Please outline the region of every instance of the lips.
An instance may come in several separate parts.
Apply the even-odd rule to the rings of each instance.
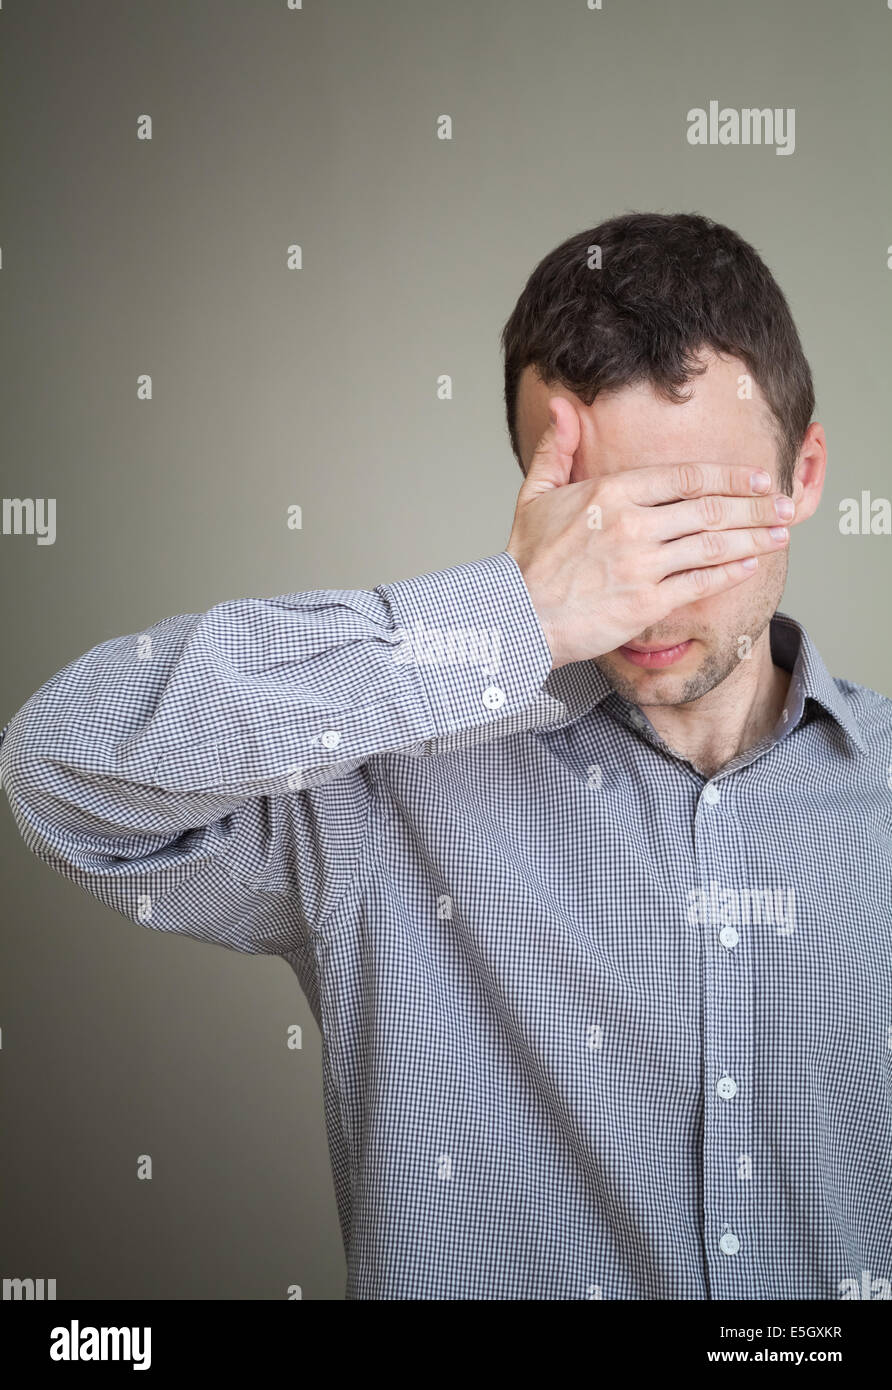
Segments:
[[[669,666],[682,659],[693,644],[693,639],[689,639],[681,643],[663,647],[642,648],[633,644],[629,644],[619,648],[620,653],[629,661],[640,667],[654,669]]]

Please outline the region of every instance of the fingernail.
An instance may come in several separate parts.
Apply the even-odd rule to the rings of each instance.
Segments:
[[[779,496],[775,501],[775,509],[778,516],[781,520],[791,520],[795,511],[795,507],[791,498],[784,496]]]
[[[757,493],[763,493],[768,490],[771,482],[771,478],[769,473],[763,470],[757,470],[751,475],[750,482],[751,489]]]
[[[748,570],[751,570],[755,568],[757,564],[757,557],[747,557],[741,561],[743,567]]]
[[[771,527],[769,530],[769,534],[771,538],[777,541],[781,541],[786,539],[788,535],[788,531],[786,527]]]

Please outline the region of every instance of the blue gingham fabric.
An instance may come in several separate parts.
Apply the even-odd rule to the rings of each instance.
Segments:
[[[43,685],[3,730],[0,770],[23,839],[44,861],[135,922],[246,952],[278,955],[294,969],[322,1032],[326,1123],[348,1267],[347,1298],[502,1299],[754,1299],[888,1297],[892,1273],[892,703],[882,695],[830,676],[803,628],[782,613],[770,625],[775,661],[793,671],[787,706],[774,734],[707,780],[661,741],[643,713],[617,696],[591,661],[551,670],[550,655],[517,564],[507,552],[368,591],[317,591],[229,602],[100,644]]]

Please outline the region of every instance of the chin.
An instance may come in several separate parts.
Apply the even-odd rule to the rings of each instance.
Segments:
[[[620,696],[632,703],[640,705],[670,705],[687,703],[703,694],[722,678],[700,642],[692,641],[691,646],[679,658],[664,666],[642,666],[629,659],[622,648],[610,653],[596,663]]]

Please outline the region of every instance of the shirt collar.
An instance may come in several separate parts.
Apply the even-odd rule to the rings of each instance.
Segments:
[[[794,716],[789,727],[795,726],[809,699],[834,720],[859,751],[864,751],[865,744],[851,707],[839,690],[803,626],[791,616],[777,611],[770,622],[770,638],[773,661],[791,672],[788,707]],[[550,673],[545,682],[545,692],[563,707],[563,716],[558,723],[563,727],[590,712],[614,691],[612,685],[593,660],[585,660],[560,667]]]
[[[770,633],[772,656],[775,663],[792,672],[790,684],[790,702],[800,699],[803,706],[810,699],[835,721],[859,751],[864,751],[865,744],[852,708],[839,689],[803,626],[789,615],[777,611],[771,622]]]

